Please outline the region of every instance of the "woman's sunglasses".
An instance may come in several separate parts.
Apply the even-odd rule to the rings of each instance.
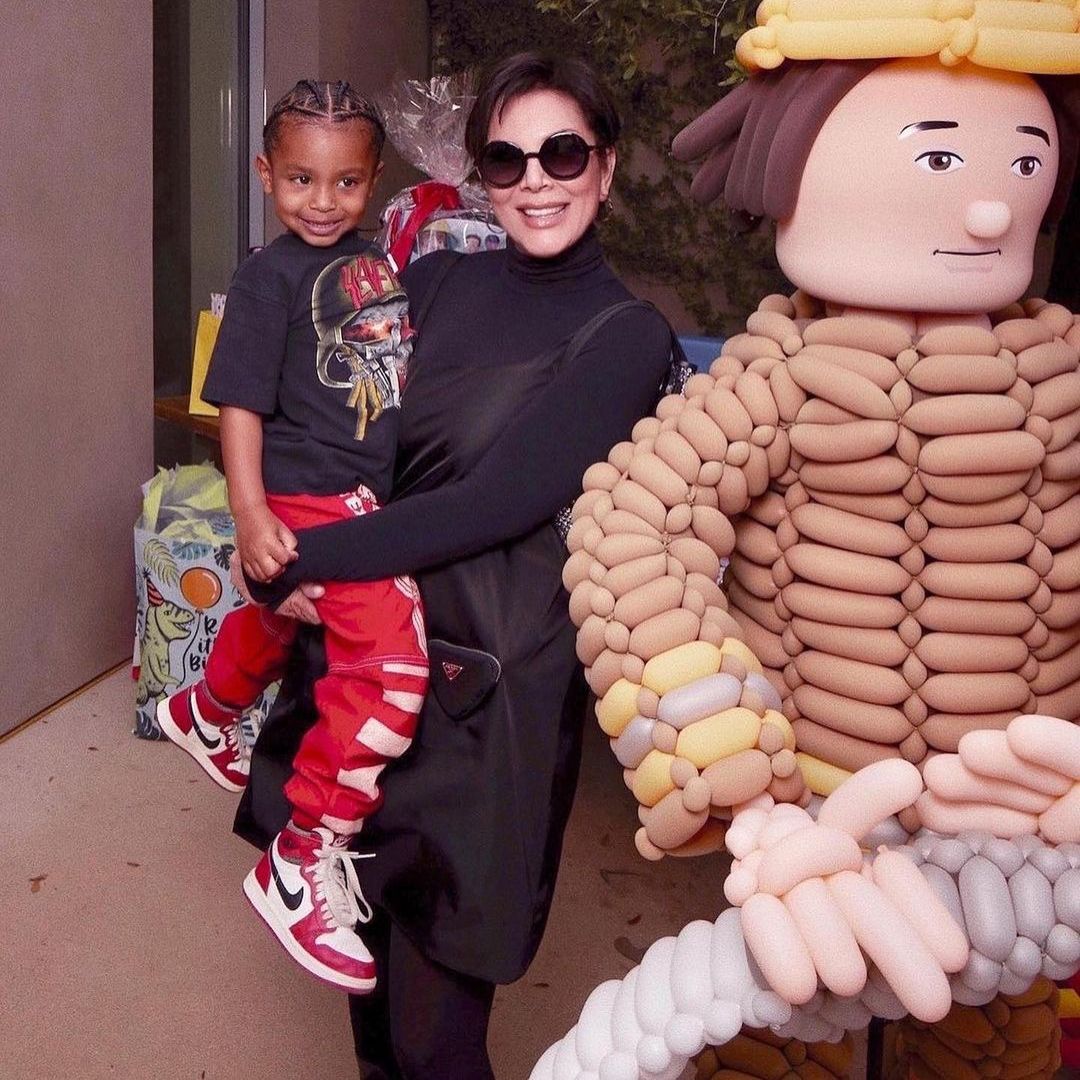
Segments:
[[[573,180],[582,175],[588,167],[591,152],[601,147],[589,144],[578,134],[571,132],[555,133],[546,138],[538,151],[527,153],[512,143],[500,140],[489,142],[482,150],[476,167],[483,183],[495,188],[508,188],[518,183],[524,176],[529,158],[536,158],[544,171],[552,178],[561,181]]]

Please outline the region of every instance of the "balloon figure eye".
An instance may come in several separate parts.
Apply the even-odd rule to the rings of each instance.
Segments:
[[[948,151],[928,151],[917,158],[916,163],[926,171],[936,173],[947,173],[963,167],[965,162],[959,155]]]
[[[1042,168],[1042,163],[1037,157],[1031,156],[1023,156],[1014,161],[1011,167],[1013,173],[1024,178],[1030,178],[1037,174]]]

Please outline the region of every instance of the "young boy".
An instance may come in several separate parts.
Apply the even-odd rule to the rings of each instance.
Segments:
[[[356,232],[382,166],[383,125],[375,109],[346,84],[300,82],[275,105],[264,128],[264,150],[255,165],[286,233],[243,263],[234,277],[202,396],[220,407],[222,451],[240,560],[247,575],[257,581],[270,581],[296,556],[294,530],[374,511],[390,492],[404,371],[412,348],[406,297],[381,252]],[[328,671],[315,690],[318,718],[301,743],[285,793],[293,808],[290,821],[243,883],[251,904],[298,963],[327,982],[356,994],[376,985],[373,961],[355,928],[369,918],[347,845],[382,799],[376,780],[385,764],[408,748],[427,687],[428,662],[418,591],[409,578],[361,583],[329,583],[317,606],[324,625]],[[239,792],[247,782],[248,760],[237,722],[267,684],[281,676],[297,624],[265,608],[243,607],[225,618],[199,683],[161,702],[157,715],[162,730],[224,788]]]

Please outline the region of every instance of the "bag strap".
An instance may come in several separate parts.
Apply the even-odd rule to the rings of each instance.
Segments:
[[[559,362],[559,367],[573,360],[589,342],[595,334],[615,316],[625,311],[633,309],[655,310],[654,306],[646,301],[632,299],[618,302],[600,311],[579,328],[568,343]]]
[[[589,341],[610,319],[627,310],[636,309],[654,311],[663,316],[653,304],[647,301],[632,299],[619,302],[601,311],[580,328],[568,344],[560,361],[560,366],[576,357]],[[661,394],[678,393],[694,371],[676,334],[669,324],[671,336],[671,347],[669,368],[659,388]]]
[[[627,310],[636,309],[657,311],[654,305],[647,301],[632,299],[619,302],[599,312],[581,327],[570,340],[559,362],[559,366],[573,360],[595,334],[600,329],[615,316]],[[662,382],[657,388],[658,396],[681,389],[692,369],[673,329],[671,333],[671,350],[669,368]],[[553,520],[554,527],[564,545],[570,528],[572,506],[568,505],[557,512]]]

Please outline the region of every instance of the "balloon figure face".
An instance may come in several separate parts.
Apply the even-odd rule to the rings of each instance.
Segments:
[[[900,60],[883,64],[855,86],[824,121],[807,161],[794,214],[778,224],[776,252],[782,269],[792,282],[813,296],[847,307],[938,313],[982,313],[996,310],[1020,298],[1030,284],[1036,235],[1055,187],[1059,154],[1057,129],[1051,108],[1039,86],[1028,76],[964,66],[948,69],[933,61]]]

